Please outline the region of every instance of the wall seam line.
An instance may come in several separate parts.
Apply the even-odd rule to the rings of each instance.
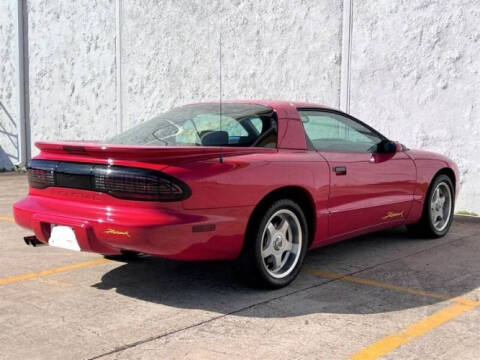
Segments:
[[[121,39],[122,35],[122,20],[121,16],[122,12],[122,0],[116,0],[115,6],[116,18],[116,34],[115,53],[116,75],[116,86],[117,108],[117,132],[119,133],[123,132],[123,102],[122,79],[122,43]]]
[[[341,69],[340,92],[340,109],[349,114],[350,110],[351,80],[351,52],[352,42],[353,20],[353,0],[343,0],[343,7],[342,30]]]

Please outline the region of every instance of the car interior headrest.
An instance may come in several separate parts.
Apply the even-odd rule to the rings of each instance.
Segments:
[[[201,142],[203,146],[217,146],[228,145],[229,141],[229,137],[228,132],[224,131],[211,131],[201,136]]]

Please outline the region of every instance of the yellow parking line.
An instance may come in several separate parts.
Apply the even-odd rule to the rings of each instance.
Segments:
[[[10,217],[0,217],[0,221],[3,221],[14,222],[14,218]]]
[[[45,276],[54,274],[93,266],[106,263],[110,261],[110,260],[102,258],[103,259],[99,259],[88,261],[76,263],[60,267],[49,269],[34,273],[30,273],[22,275],[16,276],[0,279],[0,285],[4,285],[14,283]]]
[[[433,314],[409,326],[405,329],[397,333],[392,334],[366,347],[355,354],[351,355],[351,359],[356,360],[367,360],[376,359],[390,352],[404,344],[413,340],[418,337],[451,320],[465,312],[479,305],[474,303],[469,305],[460,303],[456,303]]]
[[[448,296],[449,295],[440,294],[428,291],[421,290],[409,288],[362,278],[352,276],[344,274],[332,273],[327,271],[312,269],[306,269],[305,272],[309,274],[321,277],[343,281],[367,285],[401,292],[409,293],[415,295],[425,296],[442,300],[451,300],[465,305],[480,304],[474,301],[465,298]]]
[[[450,320],[480,305],[480,302],[460,297],[453,297],[428,291],[413,289],[395,285],[357,277],[344,274],[333,273],[326,271],[311,269],[306,269],[305,272],[311,275],[348,282],[362,284],[406,293],[434,298],[441,300],[453,301],[453,304],[409,326],[405,329],[397,333],[389,335],[351,355],[351,359],[356,360],[370,360],[375,359],[388,353],[406,343],[428,332]]]

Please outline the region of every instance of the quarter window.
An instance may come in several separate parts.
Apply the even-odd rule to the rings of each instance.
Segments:
[[[257,116],[250,118],[250,121],[252,125],[256,130],[259,135],[262,131],[263,123],[261,119]]]
[[[382,141],[382,137],[365,126],[347,117],[336,113],[330,112],[310,110],[299,110],[299,112],[306,134],[312,145],[316,150],[350,152],[372,152],[376,150],[376,146]]]

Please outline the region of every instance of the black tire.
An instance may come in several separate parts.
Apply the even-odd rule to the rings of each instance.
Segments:
[[[253,218],[246,234],[244,246],[242,251],[236,262],[236,270],[241,279],[250,285],[258,287],[275,288],[280,288],[285,286],[292,282],[297,276],[301,269],[309,244],[309,239],[308,228],[306,218],[302,209],[297,203],[289,199],[283,199],[273,202],[263,213],[257,214],[257,218]],[[289,213],[293,213],[298,221],[299,229],[301,229],[301,234],[296,230],[299,243],[297,252],[298,256],[291,253],[284,253],[285,256],[292,256],[291,260],[292,264],[285,272],[285,276],[279,277],[272,276],[269,269],[262,256],[262,246],[264,246],[264,236],[268,226],[274,215],[282,211]],[[282,244],[281,239],[278,243]],[[293,232],[289,234],[292,236]]]
[[[413,224],[407,225],[407,229],[412,236],[427,238],[437,238],[445,236],[449,231],[453,218],[455,199],[455,195],[454,186],[451,179],[447,175],[441,174],[436,176],[430,185],[425,200],[421,219],[417,223]],[[451,208],[449,217],[444,228],[440,230],[437,229],[434,224],[432,218],[432,201],[434,194],[434,190],[442,183],[447,185],[449,187],[451,196]]]
[[[139,261],[140,259],[140,253],[134,251],[122,250],[121,249],[121,254],[115,255],[104,255],[105,258],[111,260],[115,261],[128,262],[132,262]]]

